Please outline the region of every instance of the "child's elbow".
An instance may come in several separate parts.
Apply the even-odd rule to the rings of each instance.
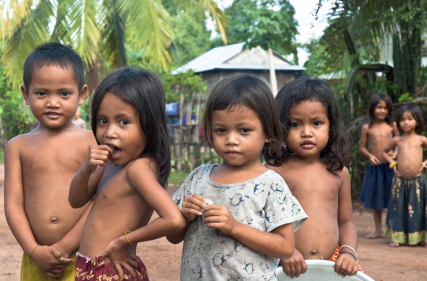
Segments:
[[[295,244],[293,239],[284,239],[283,243],[281,243],[280,247],[277,247],[278,251],[279,249],[279,255],[276,257],[282,259],[287,259],[291,258],[294,253],[295,248]]]
[[[73,199],[70,195],[68,198],[68,201],[71,207],[75,209],[80,208],[84,206],[84,204],[80,204],[82,203],[77,201],[78,200],[73,200]]]
[[[186,224],[185,220],[182,214],[180,212],[178,215],[174,216],[175,217],[171,220],[170,224],[173,229],[177,231],[180,231],[185,228]]]

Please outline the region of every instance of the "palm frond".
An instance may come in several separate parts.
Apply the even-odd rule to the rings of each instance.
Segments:
[[[12,36],[14,32],[26,17],[27,18],[31,12],[31,7],[34,1],[30,0],[0,0],[0,32],[2,42],[6,38],[8,38]]]
[[[11,35],[4,43],[4,55],[2,58],[2,62],[5,66],[7,71],[6,75],[10,80],[14,89],[18,89],[22,81],[23,67],[26,58],[33,49],[43,43],[48,42],[49,38],[49,34],[48,27],[54,14],[54,8],[51,2],[46,0],[41,0],[36,8],[29,13],[26,18],[23,19],[20,25],[16,27]]]
[[[128,15],[127,20],[127,25],[132,26],[138,40],[139,41],[135,42],[137,47],[144,47],[148,55],[159,62],[165,70],[172,59],[166,48],[170,45],[173,35],[171,18],[162,5],[160,0],[142,0],[140,1],[124,1],[123,8],[125,13]]]
[[[63,40],[70,40],[69,44],[73,45],[77,53],[80,55],[87,66],[91,65],[96,60],[98,47],[101,36],[100,23],[103,19],[102,13],[99,12],[101,8],[99,0],[80,0],[78,1],[64,1],[63,5],[59,6],[58,13],[67,13],[63,18],[64,22],[61,26],[63,29],[59,35]]]

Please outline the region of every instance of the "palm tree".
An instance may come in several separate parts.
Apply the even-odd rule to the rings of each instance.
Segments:
[[[113,67],[128,65],[125,44],[126,37],[134,38],[132,44],[139,48],[143,48],[148,57],[165,68],[172,59],[167,49],[173,38],[171,18],[162,5],[161,0],[58,0],[54,1],[46,0],[0,0],[0,23],[1,39],[4,43],[4,55],[1,59],[7,70],[7,76],[15,87],[18,87],[21,81],[23,65],[26,57],[34,48],[43,43],[51,41],[58,41],[73,46],[83,59],[88,70],[89,88],[94,90],[100,77],[98,68],[100,64],[101,58]],[[199,13],[204,14],[206,10],[216,23],[225,43],[226,43],[224,28],[225,19],[223,11],[219,8],[214,0],[202,0],[198,1],[186,0],[180,0],[184,10],[191,5],[197,5]]]

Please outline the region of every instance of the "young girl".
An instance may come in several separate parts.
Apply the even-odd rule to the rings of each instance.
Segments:
[[[129,280],[148,280],[146,269],[140,258],[135,256],[137,243],[158,238],[180,230],[184,225],[184,219],[176,205],[165,190],[170,169],[169,143],[166,122],[164,93],[160,81],[153,73],[139,68],[122,68],[111,73],[100,84],[93,97],[91,111],[92,129],[99,145],[91,149],[89,156],[72,181],[69,196],[70,205],[75,208],[83,206],[95,196],[94,202],[83,229],[76,266],[76,280]],[[158,213],[159,218],[149,223],[153,210]]]
[[[170,242],[178,243],[184,240],[181,268],[181,280],[248,280],[276,280],[275,271],[280,259],[291,257],[294,247],[294,233],[307,217],[297,200],[293,197],[283,179],[276,173],[264,167],[260,159],[261,150],[268,151],[270,155],[276,154],[282,147],[280,140],[281,134],[276,107],[273,96],[265,83],[254,76],[241,74],[228,77],[217,84],[208,98],[204,120],[204,136],[207,142],[224,161],[219,165],[205,165],[197,168],[189,175],[173,197],[185,217],[186,223],[184,230],[167,237]]]
[[[362,126],[360,146],[360,152],[371,161],[368,165],[359,200],[365,202],[363,207],[373,209],[373,213],[375,225],[375,232],[365,236],[368,238],[377,238],[381,236],[382,232],[382,209],[387,207],[391,191],[391,185],[394,174],[393,169],[390,169],[388,163],[382,156],[381,151],[393,137],[398,135],[397,127],[393,120],[392,113],[392,103],[390,99],[386,94],[378,93],[372,96],[369,103],[369,114],[370,122]],[[366,148],[367,140],[371,151]],[[395,158],[395,154],[391,152],[392,158]]]
[[[322,80],[304,76],[285,85],[279,92],[276,98],[280,113],[280,119],[284,129],[287,148],[279,159],[275,160],[265,154],[269,164],[267,167],[277,172],[284,178],[292,193],[301,203],[308,216],[307,222],[295,233],[296,248],[291,258],[282,260],[283,269],[288,277],[297,277],[308,269],[304,259],[321,259],[336,261],[335,272],[342,276],[354,275],[359,267],[357,261],[357,235],[352,215],[351,193],[349,171],[344,167],[350,144],[333,92],[327,84]]]
[[[397,121],[397,126],[401,135],[393,138],[384,149],[382,153],[383,157],[391,164],[395,160],[387,153],[397,146],[398,150],[397,166],[395,168],[396,175],[393,180],[392,189],[392,196],[388,206],[386,222],[386,234],[390,235],[392,242],[389,246],[394,247],[399,246],[399,243],[406,243],[412,245],[420,244],[426,246],[427,237],[426,233],[427,221],[427,206],[426,183],[421,171],[426,167],[427,161],[423,161],[423,147],[427,147],[427,138],[420,135],[424,129],[420,108],[414,104],[401,107],[398,112]]]

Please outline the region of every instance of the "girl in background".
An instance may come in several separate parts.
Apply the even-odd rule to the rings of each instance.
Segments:
[[[382,149],[387,145],[394,136],[398,136],[398,130],[392,116],[392,104],[391,100],[387,95],[380,93],[376,93],[371,98],[369,102],[369,116],[370,122],[363,125],[361,134],[360,151],[365,157],[369,158],[369,161],[359,200],[364,202],[364,207],[373,209],[373,214],[375,226],[375,232],[368,234],[366,238],[379,238],[382,234],[382,209],[387,208],[391,192],[391,185],[394,174],[393,169],[390,169],[386,160],[381,153]],[[397,150],[389,152],[392,158],[396,157]],[[367,148],[367,140],[369,144],[370,152]]]
[[[400,108],[397,117],[397,126],[401,135],[393,138],[384,149],[382,153],[383,156],[391,165],[394,161],[388,152],[396,147],[398,148],[397,163],[394,169],[396,173],[392,185],[392,196],[388,206],[385,232],[390,235],[392,241],[390,247],[398,247],[400,243],[406,243],[410,245],[414,245],[419,244],[426,247],[427,236],[426,232],[427,228],[427,205],[426,182],[422,172],[426,166],[427,160],[423,162],[423,147],[427,147],[427,138],[421,135],[424,129],[421,111],[419,107],[413,103]]]

